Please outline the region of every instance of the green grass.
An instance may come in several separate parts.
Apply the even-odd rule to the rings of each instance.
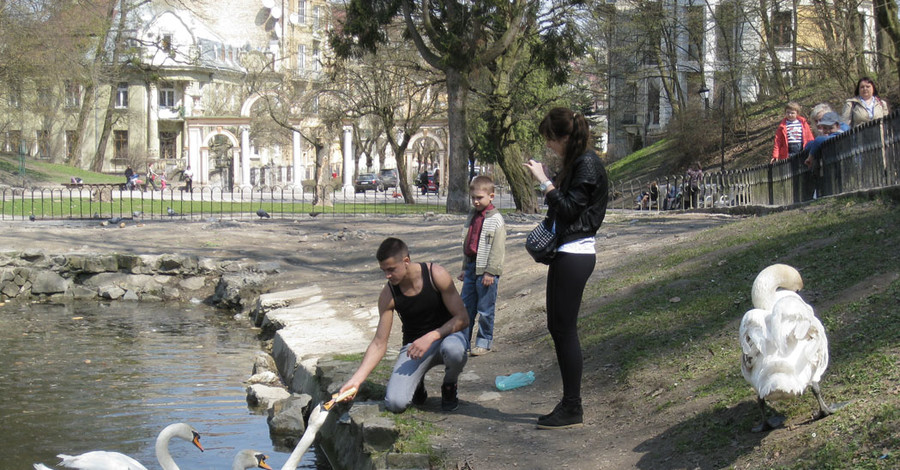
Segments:
[[[666,160],[671,158],[670,150],[671,142],[664,139],[652,145],[651,145],[629,155],[608,165],[607,169],[611,181],[616,182],[629,180],[637,178],[649,178],[649,175],[657,174],[660,168],[666,168]]]
[[[28,158],[25,162],[25,176],[29,183],[46,183],[51,182],[68,183],[72,177],[79,177],[86,183],[124,183],[124,175],[99,173],[84,170],[61,164],[57,164]],[[18,156],[0,155],[0,172],[13,173],[18,173],[20,165]]]
[[[624,387],[648,388],[648,381],[667,377],[667,392],[682,388],[678,399],[666,392],[644,399],[658,411],[669,410],[685,400],[710,399],[714,407],[669,430],[666,435],[679,446],[711,462],[739,460],[746,451],[741,445],[758,416],[752,391],[739,372],[740,352],[736,339],[739,320],[750,307],[749,289],[758,271],[773,263],[786,263],[799,269],[806,287],[801,293],[816,309],[828,332],[832,360],[823,380],[823,392],[830,401],[856,400],[851,406],[828,419],[814,422],[804,433],[816,432],[819,436],[799,447],[753,444],[772,454],[766,461],[789,468],[895,468],[896,454],[900,440],[900,425],[896,418],[900,404],[900,371],[900,308],[900,210],[890,201],[839,198],[810,205],[804,209],[751,218],[685,237],[668,247],[634,257],[586,291],[586,297],[608,299],[599,310],[583,318],[580,326],[585,357],[597,357],[598,364],[615,363],[618,381]],[[776,409],[790,417],[809,417],[816,406],[809,393],[798,399],[776,403]],[[867,285],[885,277],[889,283],[873,289]],[[802,458],[802,463],[787,463],[793,457]],[[586,364],[585,371],[600,369]],[[627,296],[617,292],[628,287]]]

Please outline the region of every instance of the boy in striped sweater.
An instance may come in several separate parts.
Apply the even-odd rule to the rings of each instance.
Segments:
[[[492,179],[487,176],[478,176],[471,181],[469,189],[473,207],[470,211],[464,227],[463,259],[463,270],[457,278],[463,282],[461,296],[469,315],[469,336],[470,355],[477,356],[490,352],[492,346],[495,308],[499,281],[505,256],[506,231],[503,217],[492,203],[495,188]],[[471,345],[473,326],[478,315],[478,330],[474,345]]]

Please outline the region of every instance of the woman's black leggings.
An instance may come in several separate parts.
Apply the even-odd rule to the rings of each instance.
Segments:
[[[547,326],[553,340],[563,382],[563,399],[580,399],[583,364],[583,358],[577,328],[577,321],[585,285],[594,268],[596,260],[596,254],[575,254],[559,252],[549,266],[546,296]]]

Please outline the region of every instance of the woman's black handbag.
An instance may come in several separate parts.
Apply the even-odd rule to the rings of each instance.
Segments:
[[[557,235],[554,230],[554,225],[552,220],[545,218],[542,222],[537,225],[527,236],[525,244],[526,249],[536,262],[546,264],[550,264],[556,255],[558,242]]]

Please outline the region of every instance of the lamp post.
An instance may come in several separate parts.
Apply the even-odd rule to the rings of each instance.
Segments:
[[[709,108],[709,95],[710,91],[704,84],[698,91],[698,93],[704,101],[705,105],[705,109],[708,114]]]
[[[720,171],[724,173],[725,169],[725,126],[726,128],[725,117],[724,93],[720,93],[720,101],[719,110],[721,118],[721,138],[720,142],[721,164]],[[704,99],[706,113],[708,116],[709,106],[709,98],[710,90],[704,85],[698,90],[698,94]]]

